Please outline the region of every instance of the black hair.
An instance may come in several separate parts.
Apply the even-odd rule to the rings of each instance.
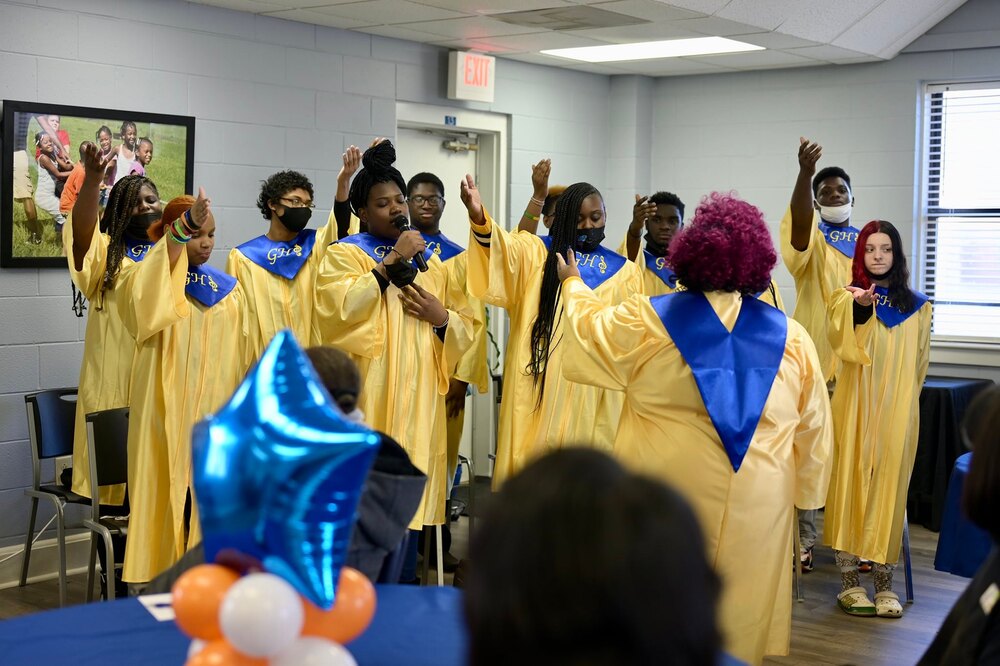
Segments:
[[[149,144],[150,147],[154,147],[154,145],[151,139],[147,137],[142,137],[137,140],[137,147],[138,147],[145,143],[145,144]]]
[[[409,198],[416,186],[424,183],[432,185],[436,187],[442,198],[445,197],[445,190],[444,185],[440,178],[434,174],[427,172],[422,172],[413,176],[408,182],[405,191]]]
[[[833,177],[839,177],[845,182],[849,189],[853,191],[852,189],[850,176],[841,168],[836,166],[831,166],[824,168],[817,172],[812,181],[812,186],[813,196],[815,197],[822,182],[827,179]]]
[[[972,522],[989,533],[996,544],[1000,542],[1000,512],[996,509],[1000,501],[1000,387],[993,386],[979,393],[969,407],[963,420],[962,433],[974,452],[963,490],[962,505],[965,513]]]
[[[882,278],[888,282],[887,295],[891,305],[904,313],[912,312],[916,302],[909,286],[909,272],[899,232],[893,224],[884,220],[873,220],[866,225],[859,234],[855,249],[855,254],[852,265],[852,285],[867,289],[875,278],[865,267],[864,260],[868,238],[875,233],[883,233],[889,236],[892,245],[893,263],[887,275]]]
[[[137,132],[137,127],[135,122],[131,121],[123,121],[120,130],[119,137],[123,139],[125,138],[126,130],[129,128],[131,128]]]
[[[346,414],[354,410],[357,405],[362,386],[361,376],[357,366],[347,354],[340,350],[330,346],[315,346],[304,350],[311,362],[324,386],[341,410]]]
[[[273,214],[268,204],[277,200],[294,189],[302,189],[309,193],[310,197],[314,196],[313,186],[307,177],[302,173],[291,170],[285,170],[274,173],[262,182],[261,191],[257,200],[257,204],[265,220],[270,220]]]
[[[126,250],[124,235],[129,225],[133,209],[140,203],[140,190],[147,185],[159,196],[156,186],[149,178],[137,175],[129,175],[120,179],[111,190],[100,223],[100,230],[109,234],[109,244],[107,254],[106,269],[100,292],[102,302],[105,291],[112,289],[120,269]]]
[[[41,143],[41,138],[46,135],[48,135],[44,132],[37,132],[35,136],[35,143],[36,147],[40,147]]]
[[[470,542],[470,568],[463,601],[470,639],[469,662],[471,666],[518,664],[556,666],[660,665],[707,666],[717,663],[721,641],[715,615],[721,583],[707,561],[703,536],[693,510],[677,493],[659,481],[629,472],[603,452],[580,447],[564,449],[538,459],[509,481],[491,500]]]
[[[351,184],[349,192],[349,200],[354,214],[360,218],[360,210],[366,206],[370,190],[377,184],[385,182],[394,182],[399,188],[401,194],[407,192],[407,186],[401,174],[393,165],[396,159],[396,153],[393,145],[389,140],[385,140],[366,150],[362,157],[362,167],[357,174]]]
[[[95,141],[99,141],[101,132],[106,132],[109,136],[109,137],[113,138],[113,133],[111,129],[105,125],[101,125],[95,133]]]
[[[561,310],[559,306],[560,284],[557,274],[557,253],[564,256],[569,248],[573,247],[579,220],[579,213],[584,199],[600,192],[591,184],[582,182],[568,186],[558,199],[549,233],[551,240],[543,270],[538,311],[531,333],[531,359],[526,369],[533,377],[535,386],[539,387],[538,404],[542,401],[548,360],[552,346],[551,338],[561,316]]]
[[[676,207],[681,221],[683,221],[685,208],[684,204],[676,194],[665,191],[659,191],[649,197],[649,202],[659,205],[671,205]]]

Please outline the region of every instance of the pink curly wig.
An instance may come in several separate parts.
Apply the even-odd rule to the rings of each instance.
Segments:
[[[727,291],[745,294],[755,294],[769,288],[771,272],[777,261],[769,230],[759,209],[731,194],[713,192],[701,201],[690,224],[677,234],[670,245],[668,262],[685,288],[697,291]]]

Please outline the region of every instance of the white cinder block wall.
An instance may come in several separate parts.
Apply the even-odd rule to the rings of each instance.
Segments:
[[[510,126],[512,212],[518,216],[531,194],[530,164],[550,154],[561,179],[605,182],[611,78],[504,60],[497,69],[496,104],[457,103],[446,99],[447,50],[173,0],[42,0],[0,3],[0,98],[196,116],[195,184],[204,186],[212,199],[219,227],[213,263],[222,266],[229,249],[265,230],[255,203],[261,180],[281,167],[306,171],[314,183],[319,207],[313,219],[324,220],[331,204],[343,149],[351,143],[366,147],[374,136],[395,136],[397,100],[509,114]],[[69,276],[64,270],[0,269],[0,548],[22,542],[29,506],[21,491],[32,482],[23,394],[37,389],[77,385],[85,321],[72,315]],[[44,522],[51,514],[43,503],[39,518]]]

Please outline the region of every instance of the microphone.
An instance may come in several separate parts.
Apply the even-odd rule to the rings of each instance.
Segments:
[[[412,229],[407,218],[403,215],[400,215],[393,219],[392,224],[402,232],[407,231]],[[429,269],[425,258],[423,255],[423,251],[413,256],[413,260],[420,272],[425,272]]]

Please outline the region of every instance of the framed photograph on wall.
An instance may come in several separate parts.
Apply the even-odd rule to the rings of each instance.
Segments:
[[[3,100],[2,118],[2,194],[0,198],[0,267],[66,267],[65,251],[62,244],[62,228],[68,219],[83,176],[80,154],[82,143],[93,142],[102,152],[114,156],[102,182],[101,206],[106,202],[108,193],[116,181],[131,173],[141,173],[153,180],[163,201],[191,191],[193,182],[195,118],[191,117],[18,101]]]

